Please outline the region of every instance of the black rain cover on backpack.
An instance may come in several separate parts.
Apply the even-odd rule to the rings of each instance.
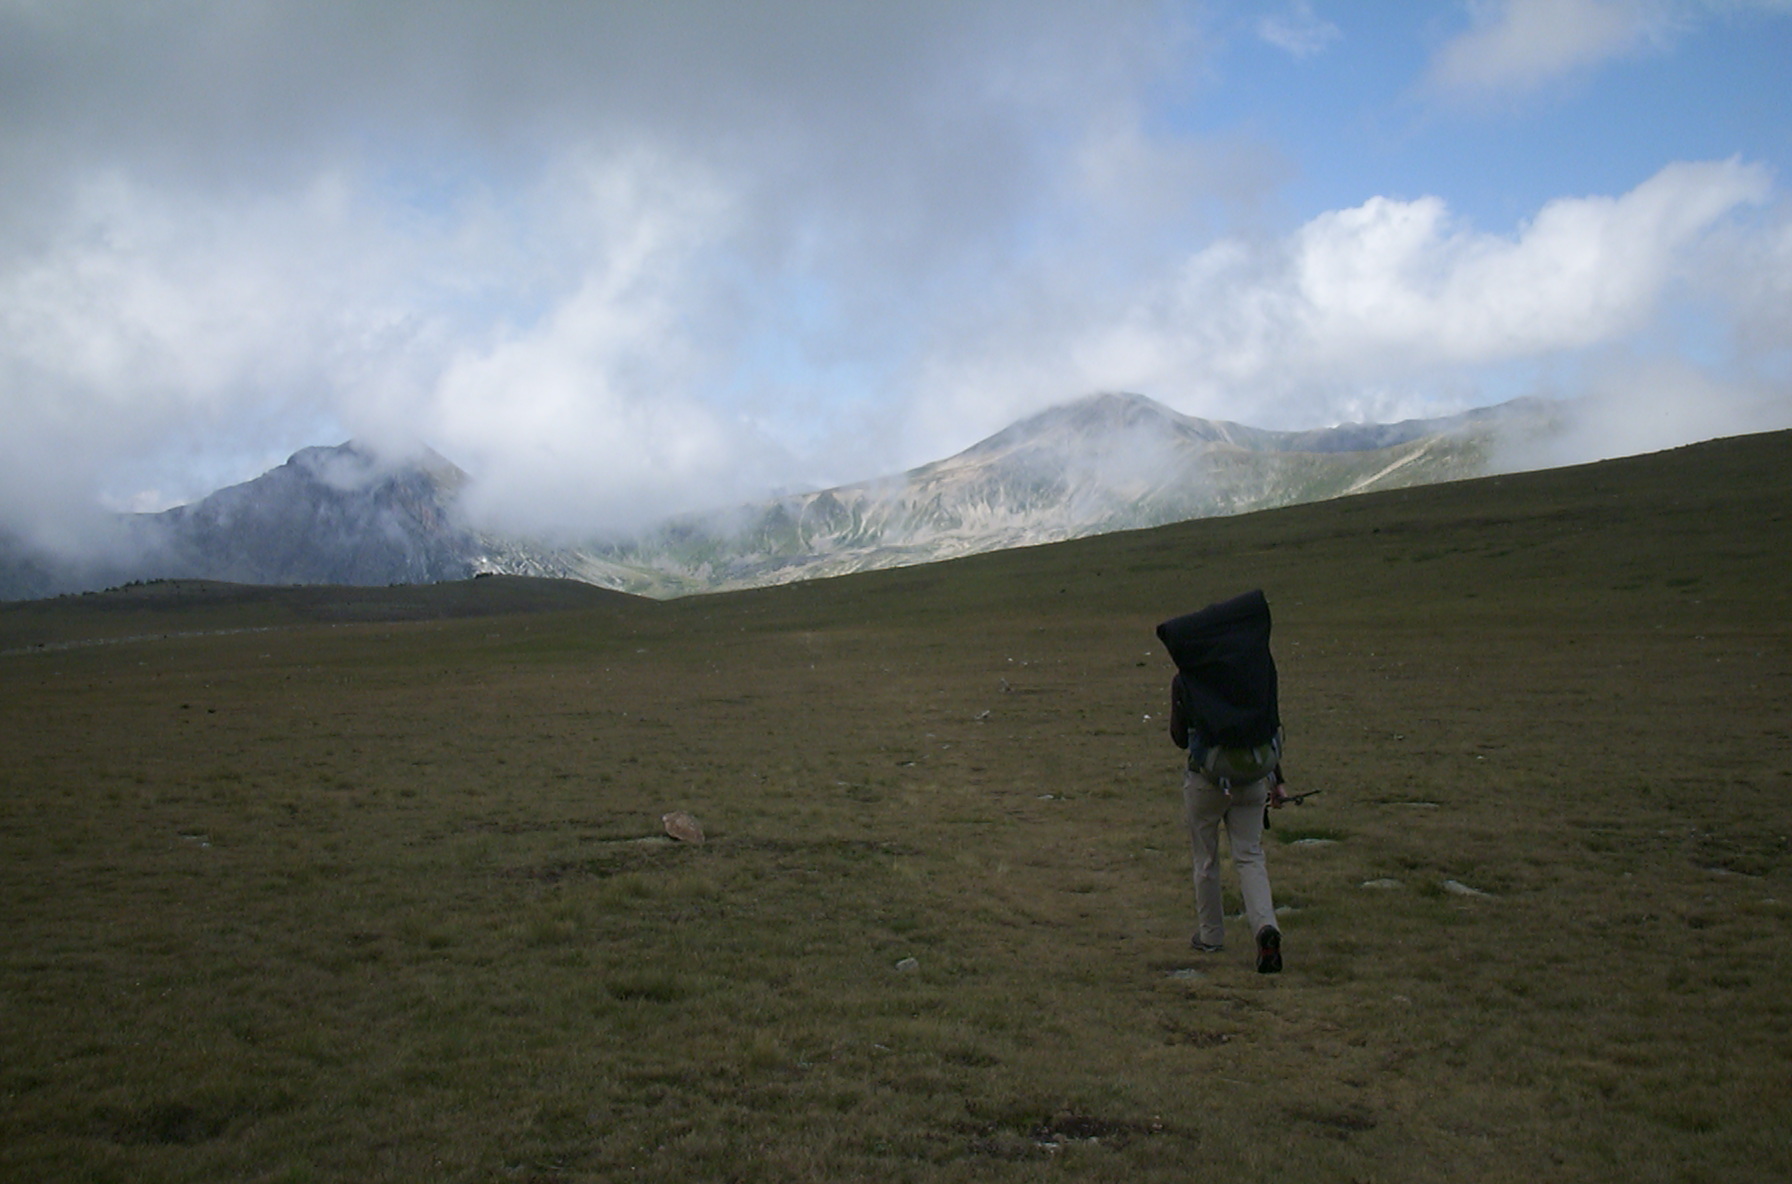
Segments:
[[[1160,624],[1156,631],[1182,676],[1190,722],[1206,745],[1246,748],[1269,743],[1280,727],[1275,666],[1269,647],[1271,616],[1263,591],[1255,590]]]

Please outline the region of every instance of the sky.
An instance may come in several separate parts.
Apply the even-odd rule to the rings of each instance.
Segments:
[[[49,545],[73,545],[96,513],[162,509],[256,475],[303,447],[355,439],[398,456],[427,444],[475,475],[467,506],[483,526],[567,539],[787,490],[857,481],[944,457],[1034,411],[1097,391],[1137,391],[1188,414],[1284,429],[1441,415],[1528,395],[1570,400],[1580,432],[1549,461],[1591,459],[1792,424],[1792,0],[1353,0],[938,0],[312,3],[308,0],[0,1],[0,529]]]

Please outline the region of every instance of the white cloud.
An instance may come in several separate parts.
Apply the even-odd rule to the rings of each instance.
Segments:
[[[1576,70],[1659,43],[1669,35],[1674,6],[1666,0],[1501,0],[1473,5],[1474,27],[1441,46],[1431,63],[1431,82],[1445,92],[1467,96],[1531,91]]]
[[[205,1],[175,7],[0,5],[0,176],[0,527],[39,529],[70,506],[157,504],[244,478],[325,432],[432,443],[483,476],[482,511],[549,529],[581,517],[629,517],[804,477],[768,469],[782,439],[812,448],[811,464],[847,478],[894,463],[893,436],[869,428],[900,417],[890,375],[979,282],[1035,250],[1014,228],[1087,187],[1062,172],[1061,152],[1126,115],[1188,48],[1155,3],[1069,0],[845,7],[822,0],[766,8],[697,0],[650,5],[527,6],[399,0],[368,7]],[[1188,179],[1181,166],[1159,170],[1166,187]],[[814,408],[849,409],[818,429]]]
[[[626,527],[749,492],[767,475],[755,465],[769,448],[726,416],[693,396],[710,378],[702,337],[702,284],[691,274],[733,229],[729,196],[702,173],[653,156],[592,163],[578,173],[574,206],[560,216],[583,222],[596,248],[584,259],[579,282],[538,322],[490,346],[455,350],[420,407],[405,407],[403,421],[431,424],[433,440],[480,476],[471,508],[476,518],[493,525],[575,536],[597,524]]]
[[[1676,358],[1629,351],[1616,351],[1593,360],[1581,391],[1567,403],[1560,433],[1546,438],[1509,440],[1492,463],[1508,470],[1543,468],[1657,451],[1704,439],[1792,427],[1792,411],[1785,388],[1744,376],[1720,376]]]
[[[1298,0],[1284,12],[1261,17],[1256,24],[1257,35],[1264,41],[1298,58],[1307,58],[1322,52],[1343,36],[1336,25],[1317,16],[1308,0]]]
[[[1763,169],[1733,163],[1672,165],[1621,198],[1558,199],[1547,206],[1513,238],[1451,228],[1443,202],[1431,197],[1405,203],[1378,198],[1355,209],[1325,215],[1304,227],[1294,242],[1291,274],[1302,333],[1321,357],[1337,364],[1386,366],[1395,356],[1420,364],[1476,364],[1593,345],[1642,329],[1657,309],[1687,250],[1729,210],[1766,200],[1771,184]]]
[[[86,189],[63,236],[0,277],[0,381],[12,430],[0,435],[0,501],[39,533],[61,533],[67,523],[45,521],[49,506],[91,503],[154,509],[250,476],[297,446],[351,436],[399,451],[427,442],[482,476],[473,510],[505,527],[553,531],[633,521],[759,490],[775,448],[697,396],[727,364],[739,330],[722,285],[704,272],[741,237],[732,192],[701,167],[650,151],[570,155],[500,212],[478,201],[435,212],[396,206],[363,179],[325,178],[301,192],[248,203],[180,201],[116,178]],[[243,449],[249,468],[222,475],[206,464],[173,479],[131,462],[147,453],[192,461],[193,439],[210,431]]]
[[[1174,271],[1118,308],[1102,310],[1060,291],[1054,323],[1015,325],[1005,352],[986,348],[936,358],[928,377],[934,396],[921,427],[938,433],[967,416],[993,428],[1025,407],[1030,390],[1130,389],[1150,393],[1192,413],[1237,418],[1243,406],[1261,426],[1301,427],[1350,419],[1435,414],[1489,401],[1486,384],[1505,380],[1510,368],[1628,348],[1663,330],[1682,299],[1706,300],[1719,288],[1784,289],[1774,256],[1786,250],[1786,232],[1736,219],[1772,196],[1771,177],[1759,167],[1733,161],[1673,164],[1625,195],[1554,200],[1512,234],[1492,234],[1456,224],[1440,198],[1378,199],[1319,216],[1286,237],[1270,240],[1225,239],[1186,257]]]
[[[1693,277],[1701,295],[1725,311],[1720,323],[1732,334],[1741,352],[1764,366],[1777,367],[1783,379],[1792,380],[1792,202],[1783,197],[1755,224],[1726,228]]]
[[[1784,0],[1470,0],[1471,28],[1439,46],[1429,66],[1428,83],[1441,93],[1464,100],[1528,93],[1613,59],[1667,49],[1691,30],[1712,19],[1753,14],[1792,15],[1792,4]]]
[[[77,189],[61,229],[34,252],[17,254],[0,271],[0,401],[9,429],[0,435],[0,502],[13,522],[52,527],[45,519],[102,495],[120,462],[220,426],[245,413],[264,424],[290,418],[309,420],[343,350],[357,337],[376,332],[391,311],[369,302],[360,289],[379,264],[355,219],[346,217],[329,181],[280,200],[212,203],[202,208],[168,200],[116,176],[99,178]]]
[[[1742,163],[1675,165],[1626,195],[1554,201],[1509,234],[1463,226],[1442,199],[1373,199],[1280,234],[1214,236],[1223,212],[1258,207],[1294,167],[1266,143],[1180,135],[1151,104],[1200,73],[1200,42],[1153,0],[751,6],[694,0],[648,5],[193,3],[179,6],[0,5],[0,473],[0,528],[49,530],[74,508],[159,505],[251,476],[299,447],[355,436],[395,447],[426,441],[482,478],[474,508],[504,527],[572,532],[807,482],[856,479],[937,457],[1046,404],[1100,389],[1138,389],[1200,413],[1287,427],[1485,402],[1487,371],[1616,349],[1655,330],[1686,291],[1755,351],[1785,350],[1792,238],[1783,215],[1737,215],[1773,192],[1764,172]],[[1262,33],[1304,53],[1335,39],[1309,5],[1291,4]],[[1517,5],[1487,11],[1484,34],[1532,20]],[[1630,43],[1554,27],[1560,44]]]

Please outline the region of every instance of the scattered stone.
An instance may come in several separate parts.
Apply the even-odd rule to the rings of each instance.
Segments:
[[[1442,884],[1443,890],[1453,895],[1473,897],[1488,897],[1488,893],[1468,886],[1458,881],[1451,879],[1446,879]]]
[[[1203,972],[1193,968],[1180,968],[1169,971],[1166,976],[1172,980],[1185,981],[1197,981],[1203,979]]]
[[[1371,889],[1397,889],[1404,886],[1400,880],[1392,878],[1381,878],[1363,882],[1360,887]]]
[[[1322,838],[1303,838],[1292,842],[1290,846],[1301,847],[1315,847],[1336,845],[1337,840]]]
[[[987,709],[975,715],[974,719],[979,722],[987,720],[991,715],[991,711]]]
[[[691,814],[681,811],[673,811],[662,816],[662,821],[666,834],[678,841],[701,845],[706,840],[698,821]]]
[[[895,965],[895,969],[899,972],[907,973],[915,971],[919,969],[919,963],[917,959],[911,956],[899,960]]]
[[[1038,800],[1047,801],[1055,800],[1055,795],[1051,793],[1047,793],[1038,795]]]

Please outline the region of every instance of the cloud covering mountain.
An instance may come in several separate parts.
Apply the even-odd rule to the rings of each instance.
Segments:
[[[1182,414],[1275,427],[1448,415],[1526,395],[1578,399],[1586,432],[1546,459],[1586,458],[1792,422],[1792,219],[1786,195],[1789,28],[1785,4],[1680,0],[1502,0],[1417,16],[1411,6],[1085,0],[518,5],[490,2],[0,3],[0,530],[53,546],[107,531],[105,510],[163,510],[268,469],[306,442],[350,438],[396,453],[427,439],[477,477],[464,508],[479,530],[568,541],[594,521],[633,529],[675,513],[919,466],[1086,390],[1144,390]]]
[[[420,584],[497,573],[567,578],[647,595],[675,595],[825,577],[1396,487],[1480,475],[1515,448],[1562,436],[1568,415],[1558,406],[1525,400],[1444,419],[1281,432],[1183,416],[1142,395],[1100,394],[1038,413],[951,457],[880,479],[675,517],[623,534],[604,532],[573,545],[473,529],[466,514],[466,495],[477,488],[464,471],[431,450],[403,458],[383,457],[361,444],[308,448],[250,482],[222,489],[186,507],[110,519],[104,549],[58,555],[0,535],[0,599],[37,597],[147,579],[202,578],[243,583]]]

